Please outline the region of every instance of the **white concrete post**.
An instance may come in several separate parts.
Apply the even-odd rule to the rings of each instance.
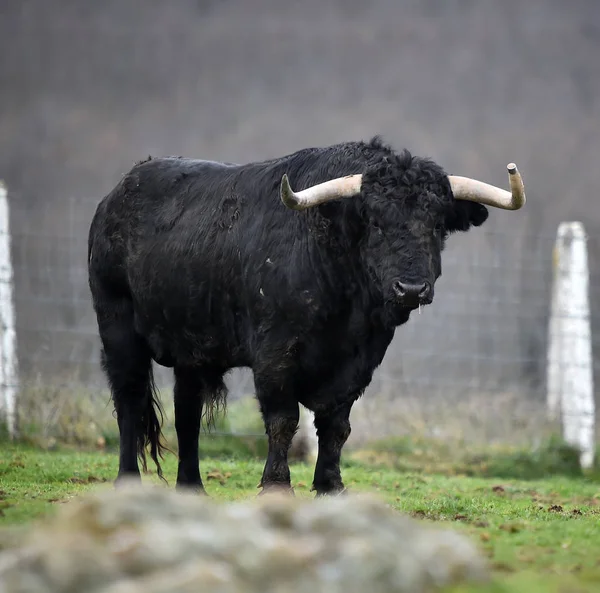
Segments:
[[[312,464],[316,463],[318,452],[318,439],[314,425],[314,413],[300,404],[300,416],[298,430],[294,437],[291,450],[302,452],[302,456],[307,463]]]
[[[9,205],[5,186],[0,181],[0,415],[6,423],[9,436],[13,439],[16,434],[17,425],[16,410],[17,378],[17,360],[13,281],[9,211]]]
[[[583,468],[592,467],[594,460],[595,438],[594,432],[595,414],[590,317],[588,290],[589,277],[585,228],[580,222],[566,222],[559,225],[553,256],[553,280],[549,332],[547,371],[547,404],[549,417],[556,419],[560,416],[564,441],[580,449],[580,461]]]

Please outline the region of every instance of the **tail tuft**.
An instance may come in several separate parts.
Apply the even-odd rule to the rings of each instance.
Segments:
[[[167,482],[163,475],[162,467],[159,459],[164,459],[164,452],[174,453],[165,444],[162,432],[162,427],[164,420],[164,412],[158,396],[153,374],[151,367],[149,373],[148,391],[146,402],[146,408],[141,419],[141,423],[142,429],[139,434],[137,448],[139,457],[144,474],[148,471],[147,465],[146,452],[148,447],[150,450],[150,456],[157,468],[157,474],[162,481]]]

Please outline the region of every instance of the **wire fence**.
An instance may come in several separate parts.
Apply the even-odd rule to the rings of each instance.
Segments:
[[[492,213],[484,227],[450,238],[434,303],[400,329],[379,371],[353,414],[353,440],[412,431],[495,440],[535,439],[544,433],[548,329],[555,227],[559,221],[585,216],[591,272],[592,329],[597,327],[599,312],[600,210],[597,205],[600,77],[596,76],[599,36],[591,24],[597,22],[598,2],[586,0],[575,10],[563,3],[532,0],[517,20],[504,4],[490,2],[441,4],[377,0],[373,3],[243,1],[166,3],[155,0],[112,0],[101,5],[39,2],[7,2],[0,21],[0,43],[11,56],[0,68],[5,84],[0,99],[0,175],[9,183],[20,382],[29,399],[22,400],[21,421],[48,435],[64,433],[76,439],[92,425],[96,434],[116,427],[99,361],[100,347],[89,295],[86,270],[87,230],[98,199],[134,161],[149,154],[178,154],[242,162],[286,154],[296,149],[381,134],[395,146],[433,157],[450,172],[472,175],[495,184],[507,183],[501,165],[515,158],[524,176],[530,202],[520,213]],[[252,375],[245,369],[229,375],[230,402],[239,402],[243,413],[230,406],[230,422],[221,431],[262,435],[254,406],[251,424],[242,402],[253,393]],[[156,368],[168,409],[170,371]],[[600,367],[597,331],[593,331],[595,385]]]
[[[449,436],[489,441],[534,441],[543,437],[547,426],[545,410],[549,310],[551,296],[553,233],[531,235],[514,229],[506,217],[498,215],[481,228],[450,238],[443,256],[443,274],[437,284],[434,304],[412,314],[410,321],[399,330],[371,384],[353,412],[353,439],[360,441],[383,436],[418,432],[434,436]],[[87,281],[87,232],[97,201],[66,200],[63,207],[42,205],[36,216],[62,219],[59,233],[31,232],[30,207],[12,195],[12,244],[21,393],[26,393],[20,416],[21,425],[33,424],[48,436],[62,423],[72,430],[75,423],[100,426],[99,413],[116,429],[105,380],[100,367],[100,344]],[[254,395],[252,376],[248,369],[236,369],[227,378],[232,416],[215,434],[263,435],[257,405],[248,413],[235,413],[235,405]],[[168,412],[172,382],[170,370],[156,366],[157,379]],[[593,328],[597,325],[600,284],[592,269],[590,284]],[[593,332],[594,375],[600,370],[598,332]],[[592,235],[587,242],[591,256],[599,251],[598,235]]]

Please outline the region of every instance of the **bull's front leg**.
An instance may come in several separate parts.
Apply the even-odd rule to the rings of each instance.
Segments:
[[[333,410],[315,412],[315,425],[319,442],[318,449],[318,455],[315,470],[312,490],[316,490],[317,496],[340,493],[345,490],[341,475],[340,466],[341,452],[351,433],[351,428],[349,419],[352,403],[348,403]]]
[[[268,455],[261,480],[258,487],[262,488],[261,494],[279,489],[293,494],[288,458],[288,453],[294,436],[297,430],[299,421],[299,406],[297,402],[289,400],[280,392],[276,393],[266,392],[257,386],[257,393],[268,439]]]

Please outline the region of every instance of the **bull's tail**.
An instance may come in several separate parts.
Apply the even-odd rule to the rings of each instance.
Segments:
[[[155,384],[152,366],[150,366],[148,373],[147,392],[145,400],[145,407],[142,414],[141,421],[141,429],[138,433],[137,446],[137,451],[144,473],[148,471],[147,465],[146,452],[149,448],[151,460],[156,464],[158,477],[166,483],[161,466],[160,459],[164,459],[164,452],[172,452],[165,444],[162,432],[162,427],[164,420],[164,412],[158,396],[157,388]]]

